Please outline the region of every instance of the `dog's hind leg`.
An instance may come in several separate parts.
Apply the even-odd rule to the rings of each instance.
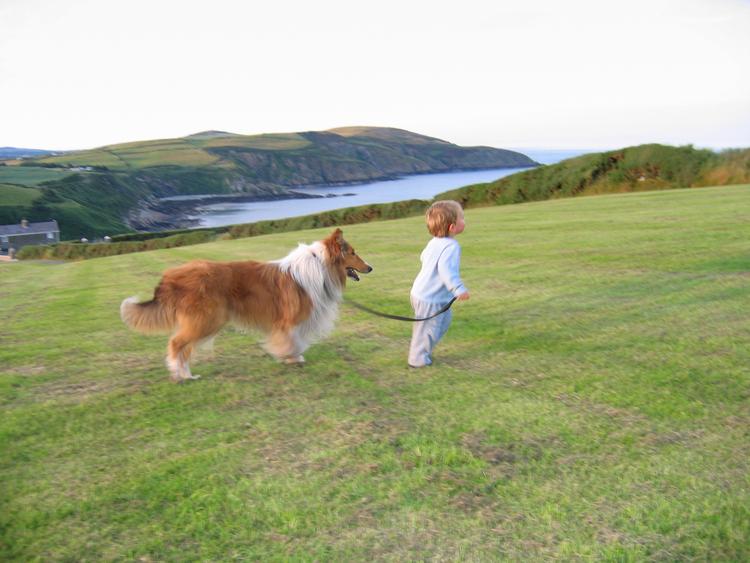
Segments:
[[[189,366],[189,361],[194,348],[194,341],[180,331],[171,338],[168,345],[168,350],[166,363],[171,374],[171,379],[175,382],[179,382],[191,379],[196,379],[200,376],[192,376]]]
[[[212,338],[221,326],[219,322],[210,322],[206,319],[201,322],[193,318],[185,318],[180,320],[180,327],[177,333],[173,335],[168,344],[167,365],[170,371],[172,380],[176,382],[193,379],[197,379],[201,376],[192,375],[189,365],[189,361],[196,346],[201,342]]]

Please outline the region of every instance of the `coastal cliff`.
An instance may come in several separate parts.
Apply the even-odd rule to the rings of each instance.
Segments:
[[[295,187],[314,185],[339,185],[397,178],[404,175],[493,168],[537,166],[536,162],[521,153],[489,147],[462,147],[443,140],[399,129],[370,127],[347,127],[325,131],[255,135],[249,136],[217,131],[208,131],[180,138],[117,144],[89,150],[59,153],[26,159],[13,167],[14,184],[29,188],[24,205],[4,207],[0,221],[15,222],[23,216],[31,220],[57,218],[64,238],[94,237],[134,230],[158,228],[170,222],[162,215],[170,212],[158,202],[165,197],[187,195],[231,195],[244,198],[275,199],[288,197]],[[58,173],[43,183],[24,182],[24,171],[36,179],[44,170]]]

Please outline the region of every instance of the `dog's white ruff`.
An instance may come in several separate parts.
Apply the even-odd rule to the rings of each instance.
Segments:
[[[312,311],[310,317],[295,328],[294,335],[300,346],[301,351],[307,348],[311,343],[328,335],[333,329],[338,316],[339,304],[342,298],[343,289],[338,280],[332,276],[331,270],[328,265],[330,259],[326,246],[320,242],[316,242],[310,245],[300,243],[297,248],[282,259],[274,261],[282,272],[289,273],[298,284],[306,292],[312,303]]]

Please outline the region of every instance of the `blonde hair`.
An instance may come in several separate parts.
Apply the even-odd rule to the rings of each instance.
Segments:
[[[447,237],[449,234],[449,229],[452,224],[456,224],[463,211],[462,207],[457,201],[451,200],[445,200],[433,203],[426,212],[425,217],[428,229],[431,234],[436,237]]]

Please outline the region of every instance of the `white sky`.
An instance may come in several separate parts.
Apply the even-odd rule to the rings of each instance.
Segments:
[[[750,0],[487,0],[261,0],[0,0],[0,146],[57,149],[78,149],[136,140],[175,137],[213,128],[245,134],[315,130],[350,125],[393,126],[466,145],[556,148],[613,148],[649,142],[716,147],[750,147]]]

